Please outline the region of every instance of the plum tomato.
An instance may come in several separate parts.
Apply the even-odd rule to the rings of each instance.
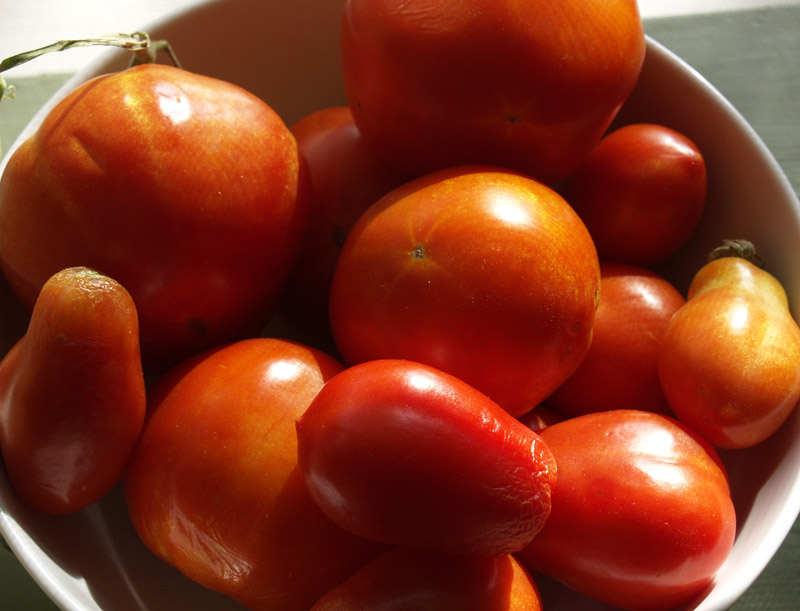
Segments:
[[[114,278],[130,292],[138,310],[144,366],[157,371],[207,347],[259,333],[275,308],[277,296],[298,251],[307,216],[302,196],[303,179],[295,140],[279,116],[265,102],[233,84],[165,65],[147,64],[95,78],[79,86],[52,109],[37,132],[12,154],[0,183],[0,263],[13,292],[30,308],[43,284],[54,273],[69,266],[88,266]]]
[[[712,446],[680,422],[668,416],[635,410],[617,410],[584,415],[553,424],[540,432],[551,450],[558,466],[558,478],[553,488],[551,513],[545,526],[526,548],[515,554],[532,573],[541,572],[596,600],[628,610],[666,610],[687,602],[706,589],[732,548],[736,529],[736,518],[726,473]]]
[[[550,490],[556,477],[556,466],[549,451],[537,434],[508,414],[493,401],[461,380],[426,365],[403,360],[376,360],[351,367],[327,381],[297,422],[299,467],[312,498],[333,521],[357,536],[383,543],[421,548],[446,553],[497,555],[517,551],[530,541],[542,527],[549,513]]]
[[[726,256],[710,261],[699,270],[691,283],[686,304],[677,311],[665,331],[658,359],[658,373],[663,390],[675,415],[718,447],[733,449],[750,447],[768,438],[779,428],[794,409],[800,397],[800,331],[789,310],[785,292],[779,281],[769,273],[741,256]]]
[[[598,257],[588,231],[569,205],[551,188],[525,175],[489,166],[462,166],[439,171],[411,181],[387,194],[362,215],[345,242],[331,284],[330,309],[332,332],[341,357],[349,365],[381,358],[399,358],[425,363],[456,376],[486,394],[516,417],[533,408],[576,370],[589,348],[600,278]]]
[[[578,166],[607,128],[638,80],[644,58],[645,40],[636,0],[573,0],[526,2],[503,0],[418,0],[410,3],[393,0],[349,0],[345,3],[341,31],[342,70],[347,99],[364,138],[385,158],[405,172],[417,175],[456,165],[477,163],[497,165],[521,171],[548,183],[563,179]]]
[[[707,177],[705,161],[698,147],[686,136],[670,128],[656,124],[631,124],[612,131],[599,142],[579,168],[558,189],[582,218],[594,239],[600,259],[641,265],[647,267],[662,262],[675,253],[691,236],[700,220],[706,203]]]
[[[148,419],[124,480],[125,497],[132,521],[144,544],[158,556],[201,585],[229,596],[249,608],[267,611],[307,611],[318,598],[387,548],[352,536],[328,520],[311,500],[297,468],[295,421],[326,380],[341,369],[341,364],[321,352],[290,341],[258,337],[210,350],[177,366],[156,382],[148,398]]]
[[[672,316],[686,300],[669,281],[652,271],[628,264],[601,262],[601,290],[593,328],[592,344],[585,358],[573,375],[558,388],[546,401],[550,406],[571,417],[587,413],[617,409],[636,409],[671,414],[669,406],[661,388],[657,368],[660,338]]]
[[[369,610],[374,611],[418,611],[422,609],[448,611],[541,611],[542,605],[536,584],[523,566],[511,555],[487,556],[455,555],[410,548],[395,547],[380,555],[350,578],[326,594],[312,607],[311,611]]]

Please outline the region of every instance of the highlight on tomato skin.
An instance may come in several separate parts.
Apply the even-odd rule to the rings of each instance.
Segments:
[[[366,362],[349,368],[328,381],[296,423],[298,439],[298,464],[312,498],[330,519],[357,536],[387,544],[409,546],[456,554],[498,555],[519,550],[543,527],[550,510],[550,490],[558,474],[550,452],[539,436],[484,395],[457,378],[425,365],[403,360],[386,359]]]

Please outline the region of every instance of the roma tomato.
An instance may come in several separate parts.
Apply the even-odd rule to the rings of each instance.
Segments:
[[[636,409],[671,414],[670,409],[660,385],[657,366],[660,338],[674,313],[684,304],[685,299],[669,281],[653,272],[637,266],[615,263],[601,262],[601,291],[593,328],[592,344],[585,358],[573,375],[546,400],[548,404],[570,417],[592,412],[619,409]]]
[[[399,360],[377,360],[351,367],[329,380],[297,422],[299,466],[312,498],[333,521],[358,536],[388,544],[408,546],[449,553],[497,555],[519,550],[541,529],[549,513],[550,491],[556,476],[556,466],[547,447],[533,431],[516,420],[488,398],[459,379],[422,364]]]
[[[607,128],[638,79],[645,53],[645,40],[636,0],[563,0],[559,2],[522,2],[506,0],[418,0],[410,3],[391,0],[349,0],[345,3],[341,34],[342,64],[345,89],[354,118],[364,137],[386,159],[403,171],[417,175],[459,164],[484,163],[517,169],[548,183],[565,178],[579,165]]]
[[[304,411],[325,380],[341,369],[341,364],[322,353],[285,340],[258,338],[239,342],[201,354],[172,370],[153,387],[149,398],[149,417],[125,478],[125,494],[131,519],[142,540],[156,555],[202,585],[225,594],[251,609],[305,611],[323,594],[340,583],[385,548],[349,535],[324,516],[309,497],[297,468],[295,420]]]
[[[594,599],[629,610],[669,609],[692,599],[708,586],[729,553],[735,537],[736,520],[726,475],[712,447],[676,420],[660,414],[631,410],[617,410],[579,416],[545,428],[540,434],[551,449],[558,466],[558,479],[553,488],[551,514],[544,528],[517,557],[534,573],[541,572]]]
[[[302,333],[313,331],[315,337],[329,338],[328,299],[331,281],[340,250],[349,231],[361,214],[387,192],[407,181],[409,177],[390,168],[365,144],[348,107],[330,107],[315,112],[301,119],[289,128],[296,139],[301,158],[307,164],[309,179],[309,224],[301,250],[282,296],[282,313]]]
[[[594,240],[601,259],[647,266],[662,262],[677,251],[693,233],[701,217],[706,201],[707,179],[705,160],[696,145],[684,135],[664,126],[655,124],[631,124],[613,131],[601,140],[574,174],[565,181],[560,190],[586,224]]]
[[[152,369],[167,365],[203,348],[258,332],[268,319],[298,249],[306,213],[298,194],[301,182],[296,142],[286,126],[266,103],[234,85],[172,67],[152,64],[98,77],[77,88],[52,110],[37,133],[13,154],[0,183],[0,263],[13,291],[30,308],[44,282],[58,270],[75,265],[89,266],[112,277],[128,289],[137,305],[145,366]]]
[[[540,611],[542,607],[536,584],[522,565],[511,555],[489,556],[471,556],[443,554],[410,548],[395,547],[375,559],[353,576],[326,594],[312,607],[311,611],[369,610],[374,611],[418,611],[422,609],[446,611]]]
[[[713,260],[698,271],[690,286],[687,303],[675,314],[664,334],[658,360],[658,372],[664,392],[674,413],[717,447],[742,448],[757,444],[772,435],[788,417],[800,398],[800,331],[789,310],[785,291],[776,278],[744,258],[733,256]]]
[[[555,191],[525,175],[484,166],[465,166],[443,170],[415,180],[392,191],[364,213],[351,232],[340,255],[331,288],[330,312],[333,334],[342,357],[349,365],[379,358],[401,358],[425,363],[463,379],[516,416],[526,413],[544,399],[576,369],[589,348],[599,286],[599,264],[592,240],[578,216]]]
[[[0,447],[12,487],[32,509],[49,514],[66,514],[82,509],[101,498],[119,481],[140,434],[145,416],[145,387],[140,354],[136,308],[128,292],[116,281],[87,268],[70,268],[57,273],[45,283],[36,301],[27,331],[0,363]]]

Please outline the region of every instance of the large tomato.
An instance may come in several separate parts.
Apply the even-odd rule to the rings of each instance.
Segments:
[[[637,81],[645,53],[645,40],[636,0],[563,0],[559,2],[503,0],[418,0],[410,3],[391,0],[347,0],[340,34],[345,90],[357,124],[366,140],[397,167],[415,175],[463,163],[488,163],[520,170],[546,182],[560,180],[573,171],[603,134]]]
[[[250,608],[274,611],[306,611],[323,593],[338,584],[385,548],[347,534],[323,515],[309,497],[297,467],[295,421],[325,381],[342,368],[339,363],[324,354],[293,342],[261,338],[243,341],[199,355],[166,374],[151,391],[148,406],[150,415],[125,477],[125,493],[132,522],[145,544],[158,556],[204,586],[222,592]]]
[[[580,592],[608,604],[631,610],[669,609],[690,600],[708,586],[729,553],[735,537],[736,520],[727,477],[713,448],[683,425],[668,416],[633,410],[617,410],[580,416],[547,427],[539,433],[555,456],[559,474],[553,490],[551,514],[544,528],[518,556],[531,571],[544,573]]]
[[[551,189],[525,175],[486,166],[464,166],[439,171],[398,187],[370,208],[353,228],[340,255],[331,288],[330,305],[331,325],[338,349],[348,365],[378,358],[402,358],[424,363],[455,375],[483,392],[515,416],[527,412],[547,396],[576,369],[589,348],[599,286],[599,262],[588,231],[569,205]]]
[[[139,314],[142,346],[146,366],[160,367],[208,346],[257,332],[266,321],[296,254],[306,212],[298,202],[300,175],[296,142],[277,114],[263,101],[231,84],[168,66],[146,65],[99,77],[77,88],[52,110],[37,133],[13,154],[0,183],[0,263],[12,289],[30,307],[44,282],[57,271],[72,266],[89,266],[114,278],[132,294]]]
[[[617,263],[601,262],[601,291],[593,329],[592,344],[585,358],[573,375],[546,400],[548,404],[568,416],[575,416],[591,412],[619,409],[636,409],[664,413],[671,413],[659,381],[657,363],[661,336],[674,313],[684,304],[685,299],[669,281],[653,272],[637,266]]]
[[[298,463],[312,498],[334,522],[357,535],[384,543],[422,548],[449,553],[496,555],[520,550],[541,529],[550,511],[550,490],[556,478],[556,466],[547,447],[533,431],[509,415],[495,403],[459,379],[422,364],[400,360],[377,360],[352,367],[330,379],[298,420]]]

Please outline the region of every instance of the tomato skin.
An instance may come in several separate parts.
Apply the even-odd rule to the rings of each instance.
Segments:
[[[308,203],[309,209],[309,223],[300,253],[282,295],[281,311],[300,333],[314,332],[314,338],[329,338],[328,299],[331,281],[340,250],[349,231],[363,212],[382,196],[411,178],[388,167],[364,142],[348,107],[328,107],[315,112],[294,123],[290,129],[296,140],[300,155],[308,167],[309,183]]]
[[[668,414],[672,413],[660,385],[657,366],[660,338],[674,313],[685,303],[685,299],[669,281],[655,273],[639,266],[601,261],[601,290],[593,327],[592,343],[585,358],[573,375],[546,400],[549,405],[570,417],[598,411],[608,411],[616,409],[636,409]]]
[[[486,394],[514,416],[526,413],[546,397],[576,369],[589,347],[599,282],[599,263],[588,232],[568,204],[551,189],[524,175],[486,166],[468,166],[446,169],[411,181],[388,194],[363,214],[349,235],[339,259],[331,287],[330,312],[333,335],[342,358],[349,365],[381,358],[400,358],[425,363],[456,376]]]
[[[350,367],[327,382],[298,421],[298,463],[311,496],[333,521],[356,535],[379,542],[460,554],[499,555],[520,549],[541,529],[549,512],[549,491],[556,476],[556,467],[549,452],[536,433],[517,421],[484,395],[457,378],[421,364],[402,360],[377,360]]]
[[[0,183],[0,262],[13,291],[30,308],[45,280],[59,269],[82,264],[112,276],[130,291],[137,306],[145,367],[159,370],[207,347],[258,333],[272,312],[280,287],[297,252],[306,217],[296,144],[286,125],[266,103],[232,84],[154,63],[98,77],[80,86],[53,109],[37,133],[14,153]]]
[[[753,446],[771,436],[789,416],[800,398],[800,330],[790,314],[784,289],[774,277],[743,258],[726,257],[710,262],[700,269],[690,285],[687,302],[674,316],[665,332],[658,362],[659,377],[666,396],[675,414],[717,447],[734,449]]]
[[[128,292],[116,281],[87,268],[69,268],[53,275],[45,284],[36,301],[27,331],[0,363],[0,448],[12,486],[30,508],[45,514],[68,514],[87,507],[105,495],[120,479],[142,428],[146,410],[145,386],[140,356],[136,308]]]
[[[306,611],[313,602],[386,548],[345,533],[323,515],[309,497],[297,468],[295,421],[324,382],[343,367],[326,354],[286,340],[257,337],[205,352],[171,370],[153,386],[148,397],[149,418],[124,480],[125,497],[131,519],[141,539],[154,554],[200,584],[228,595],[250,609]]]
[[[668,416],[641,411],[621,410],[582,415],[553,425],[540,432],[558,463],[559,477],[553,489],[551,514],[545,527],[517,557],[534,573],[539,571],[584,594],[608,604],[631,610],[670,609],[691,599],[707,587],[730,552],[735,537],[736,519],[726,475],[713,448],[688,428]]]
[[[521,564],[512,555],[490,556],[468,556],[443,554],[411,548],[395,547],[376,558],[357,573],[322,597],[310,611],[332,611],[350,609],[369,609],[373,611],[413,611],[421,609],[472,611],[540,611],[542,607],[536,584]]]
[[[658,124],[631,124],[620,128],[603,137],[580,166],[559,189],[585,223],[594,240],[601,259],[648,266],[662,262],[677,251],[689,238],[699,222],[706,203],[707,179],[705,160],[694,142],[679,132]]]
[[[342,65],[346,94],[356,122],[368,142],[395,166],[415,176],[465,163],[487,163],[519,170],[550,184],[571,173],[599,139],[634,86],[643,64],[645,41],[637,5],[633,0],[612,0],[602,3],[574,0],[555,3],[500,0],[425,0],[399,3],[389,0],[350,0],[345,3],[341,32]]]

